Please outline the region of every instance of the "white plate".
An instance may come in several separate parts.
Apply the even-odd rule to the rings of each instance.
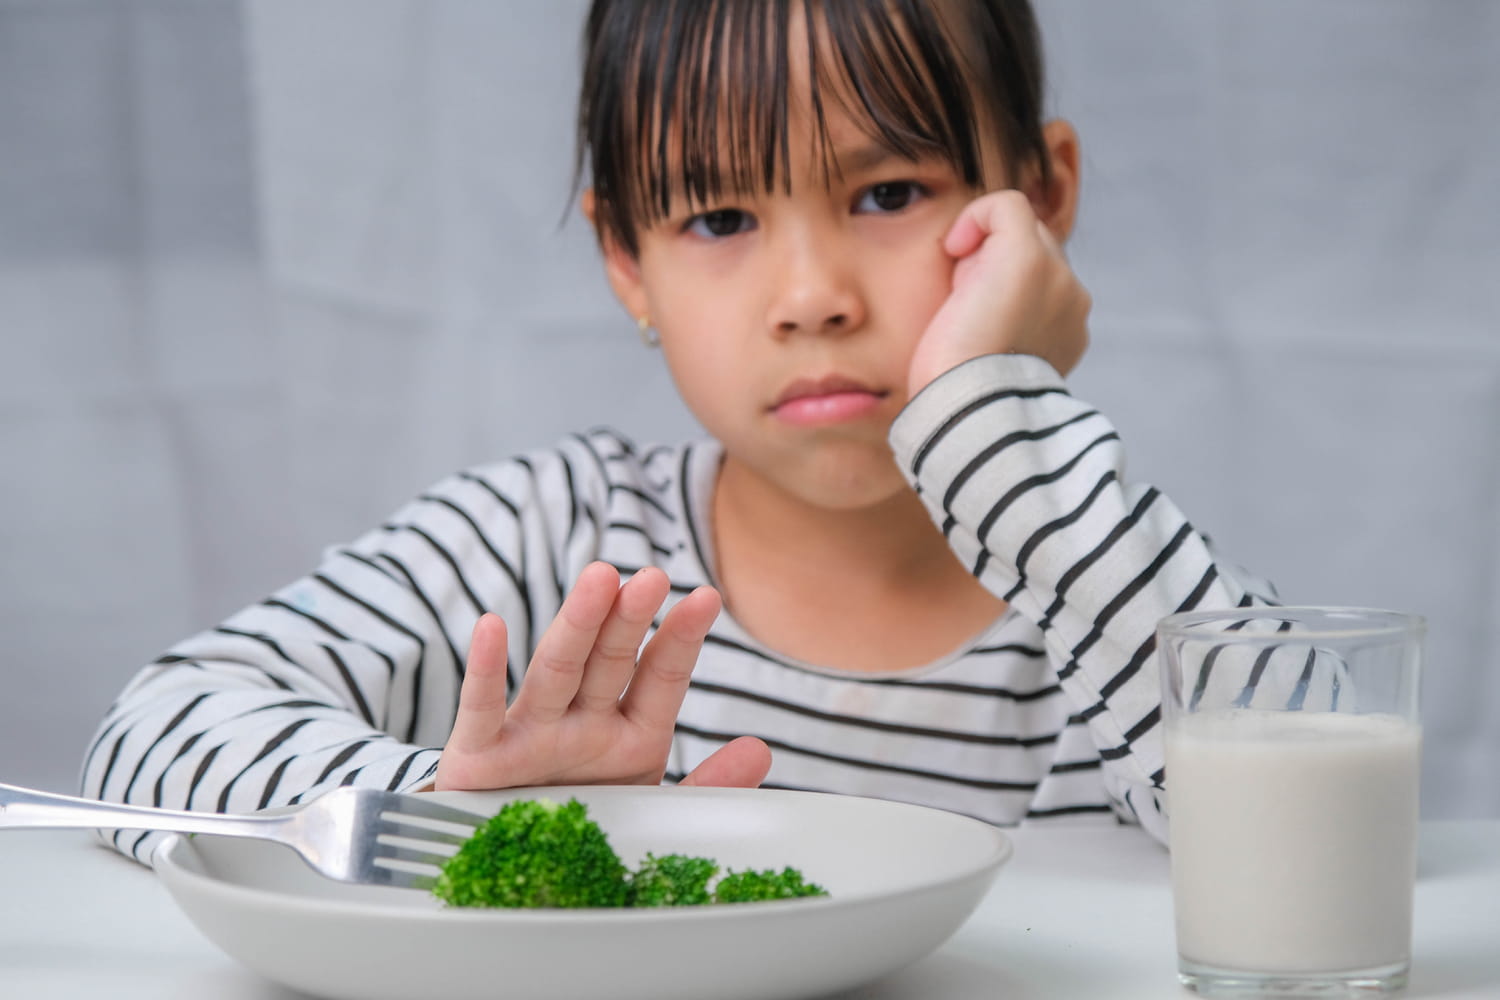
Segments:
[[[1013,850],[1006,835],[985,823],[939,810],[875,799],[793,791],[658,787],[520,788],[501,792],[435,793],[433,798],[488,815],[513,798],[581,799],[627,865],[633,866],[645,852],[700,854],[735,869],[793,866],[830,891],[830,898],[665,909],[579,910],[448,909],[422,890],[346,885],[322,878],[279,844],[215,837],[175,838],[157,856],[155,869],[183,912],[218,947],[270,980],[321,997],[355,1000],[580,1000],[587,997],[614,1000],[771,1000],[822,995],[877,979],[935,950],[968,918]]]

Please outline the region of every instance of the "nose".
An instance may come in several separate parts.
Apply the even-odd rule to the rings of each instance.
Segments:
[[[770,330],[775,337],[784,338],[799,334],[825,335],[845,333],[860,326],[865,320],[865,302],[858,282],[857,260],[849,248],[833,233],[809,226],[786,234],[771,248],[776,262],[773,293],[768,318]]]

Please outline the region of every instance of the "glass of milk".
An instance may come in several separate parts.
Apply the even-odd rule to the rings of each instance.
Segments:
[[[1167,801],[1180,981],[1204,995],[1359,996],[1398,991],[1408,982],[1416,848],[1420,744],[1418,693],[1424,622],[1420,617],[1379,610],[1315,607],[1268,607],[1169,615],[1156,630],[1163,680]]]

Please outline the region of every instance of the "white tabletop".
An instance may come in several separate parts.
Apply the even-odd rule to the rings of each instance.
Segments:
[[[1118,1000],[1191,996],[1176,986],[1167,854],[1136,828],[1026,828],[1013,832],[1017,852],[975,914],[941,950],[895,975],[844,996],[843,1000],[1072,1000],[1097,997]],[[290,1000],[301,996],[266,982],[215,949],[186,919],[149,871],[96,845],[89,835],[64,831],[6,831],[0,834],[0,991],[4,996],[64,1000]],[[1500,820],[1424,823],[1416,899],[1414,971],[1407,999],[1500,1000]]]

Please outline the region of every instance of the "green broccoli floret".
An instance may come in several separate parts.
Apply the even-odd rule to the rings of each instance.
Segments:
[[[508,804],[476,831],[444,865],[432,892],[450,905],[465,907],[616,907],[626,905],[628,872],[597,823],[588,818],[586,807],[575,798],[563,806],[547,800],[518,800]]]
[[[713,899],[718,903],[737,903],[829,895],[827,891],[817,884],[805,881],[801,871],[787,866],[779,872],[772,870],[730,872],[717,883]]]
[[[707,904],[712,902],[707,883],[719,872],[719,865],[713,860],[677,854],[657,856],[648,852],[639,867],[632,875],[627,905],[637,907],[663,907]]]

